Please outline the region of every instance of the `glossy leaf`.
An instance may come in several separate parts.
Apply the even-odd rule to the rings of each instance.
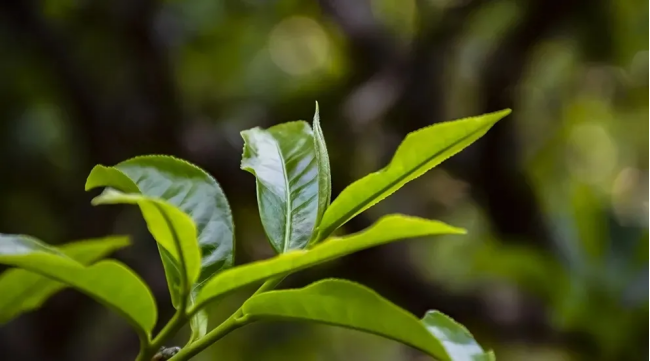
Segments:
[[[156,322],[157,314],[154,298],[145,283],[132,271],[124,265],[116,261],[106,260],[87,267],[67,256],[57,249],[30,237],[19,235],[0,235],[0,263],[11,266],[25,269],[68,285],[90,296],[125,317],[142,337],[148,338]]]
[[[101,195],[93,199],[92,203],[96,205],[101,204],[133,204],[139,206],[150,232],[164,251],[164,257],[169,257],[168,262],[164,262],[166,272],[171,289],[173,285],[172,299],[177,305],[180,298],[189,294],[191,287],[199,277],[201,265],[201,256],[197,241],[195,224],[189,216],[177,208],[164,201],[139,194],[127,194],[107,187]]]
[[[207,283],[197,299],[198,309],[206,303],[239,288],[274,277],[288,274],[365,249],[401,239],[420,237],[441,234],[464,234],[464,230],[436,221],[401,215],[389,215],[382,218],[372,226],[365,230],[358,233],[339,238],[331,238],[307,250],[296,251],[279,255],[273,258],[240,266],[224,272],[215,277]]]
[[[230,207],[222,189],[213,177],[194,165],[182,160],[170,156],[151,155],[136,157],[120,163],[113,167],[97,166],[91,171],[86,183],[86,190],[101,187],[111,187],[127,193],[139,193],[151,197],[159,198],[178,208],[190,216],[196,225],[202,257],[202,268],[199,283],[203,282],[215,274],[232,266],[234,247],[234,227]]]
[[[191,305],[203,283],[215,275],[233,265],[234,245],[234,226],[228,202],[221,188],[215,179],[199,168],[185,161],[167,156],[152,156],[135,157],[111,167],[99,165],[94,168],[88,178],[86,185],[86,190],[98,187],[111,187],[129,193],[140,193],[146,196],[163,200],[176,207],[191,217],[196,227],[201,257],[201,270],[199,278],[192,291],[189,301]],[[174,306],[178,307],[180,303],[178,265],[168,251],[159,246],[160,251]],[[204,335],[207,321],[199,319],[200,315],[190,321],[194,335]]]
[[[271,291],[254,296],[244,303],[242,310],[244,319],[282,319],[317,322],[359,330],[395,340],[420,350],[442,361],[490,360],[490,355],[484,352],[465,328],[446,316],[436,311],[429,311],[421,320],[385,299],[371,289],[349,281],[328,279],[313,284],[301,289],[291,290]]]
[[[429,170],[468,146],[481,137],[499,120],[509,114],[510,109],[497,112],[450,122],[441,123],[426,127],[409,134],[400,145],[388,166],[353,183],[343,190],[326,211],[320,226],[320,239],[324,239],[342,225],[355,216],[392,194],[408,182],[420,176]]]
[[[59,291],[67,287],[65,284],[23,269],[13,268],[0,274],[0,298],[0,324],[5,323],[21,314],[37,309],[49,298]],[[61,253],[84,265],[89,265],[120,248],[127,246],[129,242],[128,237],[106,237],[103,238],[72,242],[57,248]]]
[[[331,172],[328,151],[322,130],[320,124],[320,119],[318,103],[316,101],[316,108],[313,120],[314,143],[316,158],[318,166],[318,208],[316,224],[317,228],[312,236],[312,242],[318,241],[318,231],[320,223],[325,212],[330,203],[331,197]]]
[[[255,175],[257,179],[257,194],[260,216],[267,235],[274,249],[279,253],[306,248],[314,232],[319,210],[319,166],[314,145],[315,140],[312,131],[305,121],[297,121],[277,125],[265,130],[258,127],[243,131],[241,134],[245,142],[241,168]]]

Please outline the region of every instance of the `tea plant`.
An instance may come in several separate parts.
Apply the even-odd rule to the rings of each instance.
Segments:
[[[66,286],[85,293],[125,318],[140,338],[141,348],[136,361],[164,360],[187,361],[232,331],[253,322],[274,319],[310,321],[351,328],[393,339],[420,350],[440,361],[494,360],[493,352],[485,352],[464,327],[438,311],[428,311],[421,320],[366,287],[346,280],[326,279],[300,289],[272,290],[289,274],[364,249],[402,239],[443,234],[464,234],[464,230],[437,221],[396,214],[384,216],[368,229],[347,236],[333,236],[334,232],[348,221],[483,136],[497,121],[509,114],[510,110],[430,126],[408,134],[388,166],[349,185],[335,200],[331,201],[331,179],[328,152],[320,124],[317,106],[312,127],[305,121],[288,122],[267,129],[253,128],[240,133],[245,141],[241,168],[256,176],[259,211],[265,232],[277,255],[272,258],[234,267],[234,226],[228,201],[216,180],[198,167],[177,158],[157,155],[135,157],[113,166],[96,165],[87,178],[85,189],[104,188],[103,192],[91,201],[93,205],[129,204],[138,206],[159,249],[175,314],[155,336],[151,334],[157,321],[157,308],[149,287],[129,267],[115,260],[100,260],[110,253],[129,244],[127,237],[110,237],[73,242],[56,248],[26,235],[0,235],[0,263],[14,267],[0,275],[0,322],[4,323],[26,312],[36,309],[55,293]],[[222,323],[210,330],[205,306],[240,288],[261,283],[259,289]],[[192,331],[186,346],[167,348],[163,345],[188,322]]]

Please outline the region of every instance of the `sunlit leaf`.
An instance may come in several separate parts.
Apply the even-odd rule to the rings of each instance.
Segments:
[[[156,322],[157,314],[156,307],[153,296],[144,282],[132,271],[124,265],[116,261],[106,260],[87,267],[68,257],[58,250],[33,238],[21,235],[0,235],[0,264],[21,268],[39,274],[70,286],[90,296],[125,317],[142,337],[148,338]]]
[[[450,122],[441,123],[426,127],[409,134],[400,145],[388,166],[353,183],[343,190],[339,196],[334,200],[325,213],[320,226],[320,239],[325,238],[342,225],[355,216],[392,194],[408,182],[420,176],[429,170],[468,146],[481,137],[499,120],[509,114],[510,109],[497,112]]]
[[[91,171],[86,183],[86,190],[101,187],[111,187],[127,193],[141,193],[146,196],[160,198],[175,206],[190,216],[196,225],[202,257],[202,268],[199,284],[215,274],[232,266],[233,262],[234,236],[234,227],[229,204],[221,188],[215,179],[199,168],[185,161],[167,156],[151,155],[132,158],[113,167],[97,166]]]
[[[350,328],[374,334],[395,340],[420,350],[442,361],[490,360],[491,356],[486,353],[465,328],[440,312],[430,310],[421,320],[385,299],[371,289],[349,281],[329,279],[317,282],[301,289],[291,290],[271,291],[254,296],[245,302],[242,308],[243,318],[252,320],[261,319],[282,319],[317,322]]]
[[[176,207],[191,217],[196,227],[201,257],[201,272],[188,301],[192,305],[196,294],[208,279],[233,265],[234,253],[234,226],[229,204],[221,188],[215,179],[199,168],[185,161],[167,156],[152,155],[133,158],[111,167],[99,165],[94,168],[88,178],[86,185],[86,190],[98,187],[111,187],[129,193],[139,193],[152,198],[158,198]],[[166,249],[159,247],[174,306],[178,307],[180,303],[179,274],[180,265],[176,264],[173,257]],[[190,322],[195,335],[205,334],[206,320],[195,319]]]
[[[0,274],[0,321],[0,325],[24,313],[37,309],[49,298],[59,291],[67,287],[65,284],[24,269],[12,268]],[[72,242],[57,248],[61,253],[84,265],[89,265],[118,249],[126,246],[130,243],[128,237],[108,237],[104,238],[94,239]]]
[[[447,225],[442,222],[401,215],[389,215],[382,218],[372,226],[365,230],[358,233],[339,238],[332,238],[325,241],[308,250],[296,251],[279,255],[273,258],[240,266],[224,272],[215,277],[207,283],[197,298],[197,308],[201,307],[206,303],[239,288],[273,277],[284,275],[297,271],[365,249],[403,239],[442,234],[463,234],[464,230]]]
[[[316,103],[316,108],[313,120],[314,143],[318,168],[318,210],[316,223],[317,227],[315,234],[312,235],[312,241],[318,241],[318,233],[319,225],[326,210],[330,203],[331,197],[331,172],[328,151],[322,130],[320,124],[320,119],[318,103]]]
[[[192,286],[199,277],[201,265],[201,256],[197,241],[195,224],[189,216],[175,207],[164,201],[139,194],[127,194],[107,187],[101,195],[93,199],[92,203],[96,205],[101,204],[134,204],[139,206],[150,232],[161,247],[164,264],[170,287],[173,288],[172,299],[177,305],[181,297],[189,295]]]
[[[319,169],[312,130],[305,121],[297,121],[280,124],[265,130],[258,127],[243,131],[241,134],[245,142],[241,168],[255,175],[257,179],[257,196],[262,223],[272,245],[278,253],[285,253],[289,251],[306,248],[314,232],[318,216],[320,199],[319,190]]]

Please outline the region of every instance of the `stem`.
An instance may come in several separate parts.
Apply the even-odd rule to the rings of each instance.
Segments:
[[[244,315],[241,307],[239,307],[232,315],[216,328],[207,333],[204,337],[185,347],[177,354],[168,361],[187,361],[234,330],[244,326],[252,321]],[[285,276],[268,279],[252,296],[265,292],[274,288],[283,280]]]
[[[185,324],[187,317],[184,311],[184,304],[182,309],[179,307],[173,316],[160,332],[156,336],[152,341],[143,345],[141,341],[141,350],[136,361],[150,361],[153,357],[160,349],[166,341],[179,331],[181,327]]]

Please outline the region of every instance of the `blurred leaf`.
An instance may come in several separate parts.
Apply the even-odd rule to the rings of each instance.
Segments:
[[[318,211],[316,223],[317,228],[312,236],[312,242],[318,241],[318,231],[320,223],[325,212],[331,201],[331,173],[329,157],[325,140],[320,124],[320,119],[318,103],[316,101],[316,108],[313,120],[314,143],[318,168],[319,177],[318,182]]]
[[[573,211],[573,216],[577,229],[581,252],[585,258],[584,261],[594,267],[598,267],[602,266],[604,256],[608,246],[608,234],[609,232],[606,214],[603,209],[603,201],[599,199],[597,194],[592,187],[576,181],[573,186],[571,207]]]
[[[242,305],[243,318],[261,319],[274,318],[316,322],[345,327],[371,333],[401,342],[420,350],[442,361],[489,360],[493,358],[485,353],[465,328],[448,317],[436,311],[429,311],[421,320],[383,298],[371,289],[349,281],[329,279],[317,282],[298,290],[271,291],[254,296]]]
[[[397,150],[393,158],[388,166],[355,182],[342,191],[327,210],[324,215],[320,229],[320,238],[325,238],[342,225],[355,216],[392,194],[408,182],[420,176],[443,161],[465,148],[484,135],[496,122],[510,113],[509,109],[497,112],[450,122],[441,123],[426,127],[411,133],[407,136]]]
[[[25,269],[66,284],[92,297],[101,303],[117,312],[126,318],[136,330],[140,336],[148,338],[156,322],[157,312],[154,298],[147,286],[137,275],[124,265],[116,261],[108,260],[86,267],[63,254],[58,250],[33,238],[21,235],[0,235],[0,263]],[[10,294],[15,290],[5,290]]]
[[[111,204],[134,204],[139,206],[150,232],[161,247],[161,254],[174,306],[178,308],[182,297],[188,297],[192,286],[199,276],[201,264],[201,257],[196,235],[196,228],[191,218],[177,208],[161,200],[137,194],[126,194],[108,187],[103,193],[92,200],[92,205]]]
[[[274,249],[279,253],[306,248],[315,229],[320,204],[319,187],[319,169],[312,130],[304,120],[276,125],[266,130],[257,127],[241,132],[245,142],[241,168],[255,175],[257,179],[257,194],[261,219],[265,230]]]
[[[335,237],[327,240],[311,249],[291,252],[279,255],[273,258],[240,266],[224,272],[215,277],[207,283],[198,297],[197,304],[199,308],[210,301],[237,289],[273,277],[288,274],[365,249],[403,239],[442,234],[464,234],[464,230],[436,221],[401,215],[389,215],[382,218],[369,228],[358,233],[342,237]]]
[[[177,215],[178,219],[172,218],[164,220],[185,223],[181,226],[189,232],[190,223],[196,239],[197,235],[200,251],[194,246],[183,254],[191,259],[189,265],[193,267],[195,254],[199,251],[200,263],[200,274],[197,281],[192,274],[188,274],[196,284],[189,283],[193,287],[188,303],[193,304],[196,295],[204,283],[214,275],[232,266],[234,257],[234,227],[230,207],[224,193],[214,178],[196,166],[185,161],[167,156],[152,155],[132,158],[113,167],[97,166],[91,171],[86,184],[86,190],[102,186],[116,188],[127,193],[140,193],[148,197],[159,199],[177,207],[181,212],[168,205],[161,206],[167,211]],[[180,283],[179,266],[169,249],[160,247],[159,242],[159,249],[165,270],[174,306],[178,308],[180,292],[177,288]],[[204,336],[208,322],[198,313],[190,323],[193,330],[193,336]],[[184,238],[183,243],[187,245],[196,241]],[[153,214],[165,215],[161,211]],[[170,233],[159,236],[170,237]],[[153,202],[159,205],[165,203]]]
[[[5,323],[21,314],[37,309],[49,298],[62,289],[67,288],[65,284],[26,270],[17,268],[7,270],[0,275],[0,292],[3,296],[0,300],[0,324]],[[105,237],[68,243],[58,248],[62,254],[84,265],[89,265],[118,249],[126,246],[130,243],[128,237]]]

